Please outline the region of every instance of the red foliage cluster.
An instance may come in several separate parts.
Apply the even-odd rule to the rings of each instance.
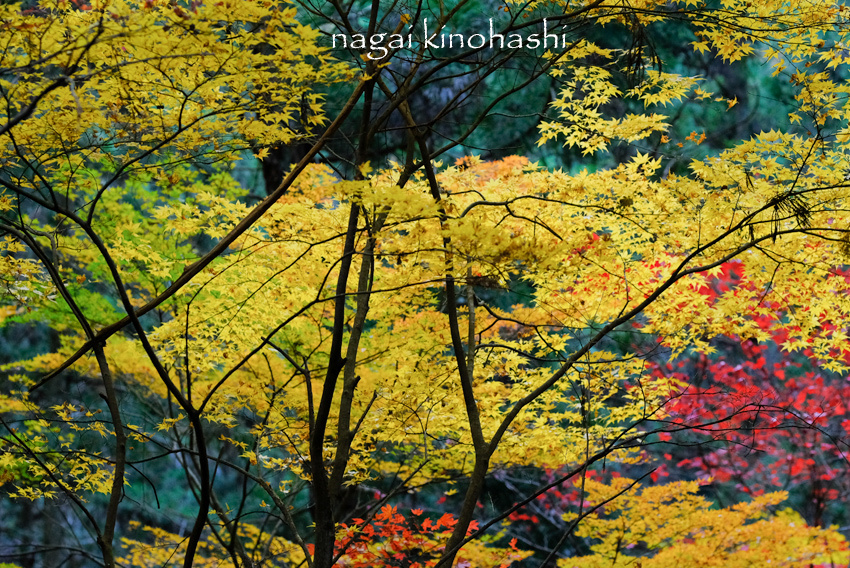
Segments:
[[[726,336],[713,340],[718,352],[711,356],[700,354],[672,363],[652,365],[652,374],[676,377],[688,386],[669,405],[671,426],[682,425],[683,434],[697,432],[698,436],[662,436],[675,443],[695,444],[686,451],[677,450],[677,469],[695,470],[721,484],[730,484],[743,493],[754,495],[779,489],[794,489],[805,494],[804,513],[814,524],[821,524],[829,501],[850,495],[850,481],[846,474],[850,412],[846,401],[850,400],[850,383],[847,378],[819,370],[819,360],[810,347],[791,353],[779,349],[796,330],[791,326],[778,325],[784,315],[778,311],[772,315],[754,314],[750,317],[771,339],[765,342]],[[737,288],[748,288],[737,263],[727,263],[722,274],[703,287],[708,303],[716,300],[718,295]],[[819,333],[828,334],[838,329],[834,322],[821,322]],[[833,355],[844,358],[850,357],[850,351]],[[694,474],[682,472],[685,478]],[[694,431],[693,424],[702,425]]]
[[[672,377],[685,386],[669,400],[666,420],[658,425],[668,431],[658,437],[666,444],[650,448],[661,461],[650,474],[650,480],[709,478],[716,497],[734,502],[775,490],[788,490],[791,496],[788,504],[799,511],[811,525],[850,524],[850,516],[840,505],[850,497],[850,378],[821,369],[821,362],[812,346],[816,338],[844,330],[840,322],[821,321],[801,350],[785,351],[790,339],[803,335],[771,297],[748,280],[739,260],[727,263],[699,289],[708,305],[721,300],[725,294],[745,294],[761,298],[760,309],[745,316],[762,332],[758,340],[728,335],[712,338],[713,353],[691,352],[671,362],[649,362],[649,372],[656,377]],[[580,485],[569,483],[553,488],[509,516],[511,531],[530,544],[550,526],[563,526],[562,513],[578,510],[582,505]],[[602,480],[620,475],[614,464],[605,471],[589,470],[586,475]],[[850,362],[850,349],[828,353],[831,358]],[[551,483],[565,472],[545,471],[540,483]],[[838,275],[850,278],[850,269]],[[796,308],[806,314],[808,305]],[[640,330],[640,320],[631,325]]]
[[[448,512],[436,519],[423,516],[423,509],[412,509],[409,517],[400,514],[396,506],[384,505],[376,515],[370,520],[359,518],[353,519],[351,524],[341,524],[342,534],[338,536],[336,544],[337,552],[345,555],[340,564],[350,568],[373,568],[377,566],[403,566],[409,568],[425,568],[435,565],[442,551],[442,546],[437,542],[445,542],[448,535],[457,523],[457,519]],[[469,534],[478,529],[477,521],[472,521],[468,530]]]

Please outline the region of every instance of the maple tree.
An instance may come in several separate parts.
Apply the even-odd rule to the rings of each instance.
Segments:
[[[662,365],[655,364],[652,372],[688,378],[689,388],[669,409],[671,419],[683,423],[699,415],[705,419],[736,415],[729,423],[713,425],[695,434],[688,444],[692,448],[676,451],[675,469],[698,470],[718,484],[731,486],[724,497],[728,499],[739,493],[759,495],[772,488],[793,488],[798,495],[797,505],[812,524],[843,523],[845,519],[840,507],[830,506],[839,503],[847,491],[843,480],[848,422],[846,403],[848,383],[843,375],[825,370],[829,362],[815,355],[813,338],[794,352],[782,352],[780,347],[790,340],[788,330],[772,328],[774,317],[782,317],[783,308],[774,303],[776,313],[753,318],[770,340],[721,336],[712,343],[717,352],[710,356],[703,353]],[[707,289],[707,300],[714,301],[714,288],[727,290],[736,286],[740,276],[735,262],[729,264]],[[827,334],[839,331],[833,322],[823,322],[822,327]],[[847,361],[846,349],[829,355]],[[845,270],[837,269],[836,273],[846,278]],[[712,444],[701,443],[707,438]]]
[[[561,560],[557,565],[566,567],[625,566],[641,565],[649,567],[692,565],[696,562],[706,566],[749,566],[762,564],[767,559],[775,559],[780,566],[834,565],[845,560],[846,554],[829,553],[843,546],[843,539],[835,532],[807,527],[798,514],[787,509],[768,517],[766,512],[770,506],[780,504],[785,497],[781,492],[765,494],[750,501],[720,510],[711,508],[708,500],[697,495],[698,482],[677,482],[644,488],[638,495],[639,485],[625,478],[618,478],[610,487],[590,479],[585,487],[593,505],[605,504],[605,515],[600,514],[598,508],[581,526],[579,533],[595,540],[591,556]],[[610,497],[623,489],[629,490],[606,505]]]
[[[628,481],[614,481],[611,518],[595,516],[606,489],[590,479],[593,464],[639,465],[648,439],[718,429],[746,434],[755,384],[746,383],[747,404],[716,409],[695,394],[687,376],[661,371],[646,358],[653,349],[666,349],[672,362],[695,351],[711,355],[715,336],[781,339],[783,350],[809,349],[824,368],[844,373],[846,332],[837,324],[847,317],[847,140],[845,7],[834,3],[663,2],[501,3],[505,35],[533,34],[537,26],[557,26],[563,41],[551,49],[465,47],[439,51],[424,42],[387,46],[386,59],[371,57],[375,45],[347,45],[351,58],[329,50],[328,35],[397,35],[429,16],[441,30],[463,29],[477,2],[387,10],[378,3],[104,1],[3,5],[4,50],[0,65],[0,165],[4,329],[48,324],[57,345],[8,363],[0,403],[0,473],[6,492],[18,500],[52,500],[74,520],[68,530],[81,545],[66,552],[105,566],[307,565],[506,566],[529,557],[502,525],[533,500],[578,478],[570,535],[599,535],[592,562],[611,562],[611,543],[632,539],[645,563],[681,562],[711,547],[745,559],[755,555],[795,564],[847,557],[844,538],[833,528],[787,529],[801,520],[791,512],[767,513],[785,497],[774,492],[711,514],[693,484],[660,485],[633,495]],[[692,48],[728,63],[759,56],[797,90],[788,128],[763,132],[707,157],[687,160],[705,134],[668,135],[678,107],[695,100],[737,105],[692,77],[663,70],[650,52],[653,25],[676,20],[692,32]],[[450,159],[477,131],[539,79],[557,86],[539,128],[541,146],[553,140],[590,157],[618,144],[629,149],[624,160],[593,171],[548,170],[523,157]],[[494,474],[520,467],[560,472],[512,507],[485,510],[486,483]],[[234,165],[251,151],[264,162],[267,197],[250,206]],[[588,40],[582,29],[626,29],[624,46]],[[165,491],[177,491],[182,527],[158,502]],[[435,94],[448,88],[436,113],[418,99]],[[446,492],[440,503],[414,503],[435,487]],[[638,523],[650,511],[658,517],[649,539]],[[711,287],[734,264],[736,286]],[[288,169],[280,169],[297,145],[308,147]],[[619,346],[622,336],[641,336],[642,344]],[[670,156],[688,163],[688,170],[668,168]],[[719,533],[732,525],[739,535],[730,540]],[[784,535],[760,547],[759,535]]]

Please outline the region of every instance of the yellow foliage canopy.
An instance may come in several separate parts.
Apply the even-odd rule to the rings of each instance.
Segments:
[[[602,25],[626,25],[639,40],[649,25],[674,17],[688,21],[697,38],[692,48],[729,62],[758,55],[789,77],[797,102],[791,120],[807,128],[762,132],[674,172],[661,151],[635,151],[607,170],[548,170],[519,156],[486,163],[472,156],[441,165],[408,98],[418,70],[451,63],[420,50],[401,65],[368,63],[356,72],[333,58],[291,3],[98,0],[88,5],[49,1],[30,11],[4,4],[0,89],[7,102],[0,111],[0,274],[3,326],[42,320],[56,330],[57,349],[5,366],[15,382],[1,400],[0,478],[25,500],[65,496],[83,517],[107,565],[246,563],[246,547],[266,546],[272,561],[332,566],[340,541],[352,544],[345,563],[365,562],[418,542],[449,564],[471,531],[487,473],[517,466],[582,469],[597,459],[629,464],[683,385],[647,372],[643,351],[711,352],[710,339],[719,334],[766,339],[758,317],[787,332],[786,351],[808,346],[830,370],[846,372],[846,331],[821,324],[850,318],[850,282],[844,269],[848,251],[848,87],[837,79],[848,70],[842,7],[826,2],[634,2],[628,7],[597,2],[508,2],[505,11],[556,6]],[[710,556],[727,567],[760,557],[812,563],[845,548],[835,531],[802,527],[792,513],[760,516],[783,498],[775,493],[725,510],[710,510],[690,483],[633,490],[579,526],[579,534],[600,540],[583,566],[638,563],[627,551],[639,549],[645,566],[689,565]],[[614,50],[581,39],[562,53],[543,55],[540,67],[560,82],[539,135],[592,154],[618,144],[654,140],[665,146],[672,115],[684,102],[713,100],[730,109],[737,103],[703,89],[702,79],[649,69],[641,49]],[[450,485],[468,479],[462,508],[427,538],[355,543],[391,497],[378,497],[371,520],[341,527],[345,497],[374,482],[393,480],[392,496],[438,482]],[[188,538],[160,527],[140,526],[135,536],[114,534],[131,464],[174,464],[199,504]],[[326,165],[308,164],[365,94],[366,101],[384,93],[408,137],[404,163],[362,164],[370,149],[358,148],[349,164],[352,180]],[[266,158],[276,146],[310,140],[319,135],[309,153],[257,207],[247,205],[232,164],[249,149]],[[287,527],[287,538],[238,518],[216,492],[229,475],[264,495],[256,510]],[[96,394],[88,402],[61,400],[38,405],[18,383],[37,392],[62,372]],[[525,557],[516,547],[480,541],[464,549],[478,565]],[[324,115],[323,87],[350,81],[350,98],[334,117]],[[706,284],[732,262],[742,277],[735,287],[709,295]],[[312,524],[297,526],[291,510],[297,497],[310,503]],[[627,487],[622,480],[610,488],[587,482],[591,504]],[[94,492],[109,495],[103,522],[87,501]],[[145,410],[132,416],[121,404],[129,399]],[[366,107],[360,134],[374,135]],[[696,130],[677,146],[707,140]]]
[[[677,482],[645,488],[625,478],[618,478],[609,485],[586,479],[584,487],[588,497],[585,506],[592,514],[581,522],[577,534],[591,539],[593,555],[560,560],[557,566],[564,568],[638,567],[647,568],[674,568],[689,566],[734,568],[765,565],[802,568],[814,565],[843,565],[850,559],[847,542],[835,528],[809,527],[796,512],[786,509],[771,514],[771,509],[787,498],[787,493],[779,492],[761,495],[751,501],[720,509],[711,506],[709,501],[698,495],[699,482]]]

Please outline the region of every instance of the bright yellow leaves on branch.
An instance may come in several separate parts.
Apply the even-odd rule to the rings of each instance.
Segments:
[[[722,509],[713,508],[710,502],[698,494],[699,482],[678,482],[642,488],[626,478],[617,478],[609,485],[585,479],[584,488],[588,496],[585,509],[593,512],[578,526],[577,535],[591,539],[592,555],[557,561],[560,568],[595,568],[612,567],[677,568],[688,566],[731,568],[758,566],[808,567],[814,565],[846,565],[850,557],[846,540],[836,529],[809,527],[797,513],[789,510],[770,512],[788,496],[783,492],[761,495],[750,501]]]
[[[233,151],[296,139],[307,134],[311,126],[325,121],[319,97],[312,87],[348,76],[344,67],[330,58],[327,49],[319,46],[317,32],[299,23],[292,5],[278,2],[195,2],[183,7],[164,1],[97,0],[78,9],[63,1],[51,0],[24,12],[14,3],[0,6],[0,18],[4,23],[4,49],[0,64],[6,71],[0,84],[7,102],[0,111],[4,137],[0,159],[28,163],[45,173],[72,172],[103,160],[119,172],[143,157],[167,154],[184,158],[212,153],[220,159],[234,156]],[[80,175],[67,187],[97,188],[99,178]]]
[[[845,7],[826,0],[808,2],[725,0],[717,7],[702,0],[685,0],[674,4],[692,19],[698,39],[692,44],[695,51],[712,54],[730,63],[758,53],[766,60],[773,62],[776,74],[784,72],[797,90],[798,106],[790,116],[792,122],[801,123],[807,116],[818,126],[846,123],[850,110],[845,103],[850,88],[836,79],[832,71],[849,64],[846,46],[850,44],[843,22]],[[666,117],[659,114],[628,115],[618,118],[606,118],[604,108],[618,98],[620,103],[637,101],[648,107],[652,105],[665,106],[688,97],[702,99],[711,95],[696,86],[699,79],[654,70],[652,59],[639,57],[628,51],[606,50],[584,41],[559,59],[550,73],[557,78],[569,74],[551,106],[558,118],[540,123],[540,143],[557,138],[567,146],[577,146],[585,155],[607,149],[612,141],[631,142],[644,139],[654,132],[664,132],[668,126]],[[660,7],[670,8],[670,3],[648,0],[640,3],[646,10],[623,14],[621,10],[588,2],[584,6],[602,22],[617,21],[638,30],[661,18]],[[615,64],[633,78],[636,85],[625,93],[616,85],[607,66]],[[575,65],[591,57],[604,65]],[[737,103],[737,98],[726,101],[729,109]],[[537,6],[556,2],[533,2]],[[582,10],[579,4],[571,5],[575,9]]]
[[[605,119],[600,108],[622,93],[614,84],[610,71],[601,67],[582,67],[575,70],[574,78],[566,81],[557,98],[551,105],[558,113],[559,122],[545,121],[540,125],[539,145],[563,135],[566,146],[578,146],[584,154],[590,154],[606,148],[611,141],[616,139],[628,142],[644,139],[654,132],[667,130],[666,116],[658,114],[631,114],[619,119]],[[646,105],[663,104],[682,97],[695,84],[693,80],[667,75],[662,78],[661,74],[653,73],[654,80],[630,93],[643,101]]]
[[[147,527],[136,521],[131,521],[129,525],[130,533],[136,538],[126,537],[121,539],[123,550],[118,565],[139,568],[158,568],[164,566],[179,566],[185,561],[186,537],[158,528]],[[305,555],[299,547],[283,538],[263,531],[253,525],[245,523],[240,525],[239,538],[246,548],[263,547],[267,552],[267,558],[278,566],[297,566],[305,563]],[[201,542],[200,551],[194,559],[194,566],[200,568],[216,568],[224,566],[233,566],[231,556],[221,539],[219,533],[211,533]],[[218,526],[218,530],[226,532],[227,526]]]

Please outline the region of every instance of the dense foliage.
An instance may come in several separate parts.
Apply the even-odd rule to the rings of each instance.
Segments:
[[[63,0],[1,6],[3,49],[0,59],[0,270],[5,364],[0,392],[0,482],[5,493],[0,558],[14,566],[503,566],[686,566],[705,558],[719,566],[848,564],[850,553],[841,530],[848,431],[846,322],[850,308],[848,191],[847,8],[834,2],[653,1],[393,3],[359,2]],[[780,99],[768,114],[741,84],[752,76],[759,89]],[[507,46],[472,44],[484,32],[504,34]],[[431,44],[431,33],[459,42],[443,49]],[[531,47],[553,29],[554,46]]]

